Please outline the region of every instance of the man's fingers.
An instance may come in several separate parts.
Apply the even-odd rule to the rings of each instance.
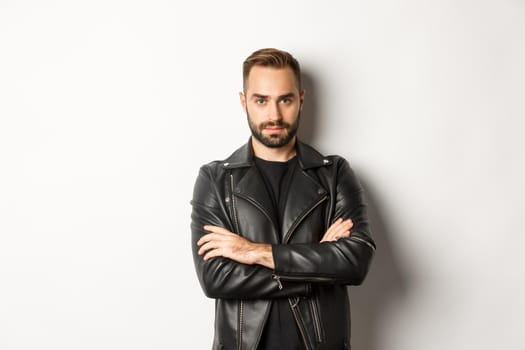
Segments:
[[[330,227],[327,232],[331,232],[331,231],[340,229],[344,227],[350,227],[354,224],[353,223],[351,219],[344,220],[341,218],[340,218],[334,222]]]
[[[342,218],[338,218],[328,229],[324,235],[323,237],[329,237],[334,234],[334,233],[337,229],[343,223],[343,219]]]
[[[198,255],[204,255],[206,261],[206,256],[210,257],[210,253],[212,257],[216,256],[223,255],[225,248],[228,248],[231,244],[232,241],[228,238],[220,235],[211,234],[206,235],[213,238],[212,239],[204,241],[200,247],[198,251]],[[213,239],[214,236],[219,238],[217,239]]]
[[[340,238],[342,238],[350,236],[350,231],[348,230],[346,231],[345,231],[336,236],[335,239],[336,240]]]
[[[232,233],[225,229],[218,227],[212,227],[219,229],[220,232],[212,232],[204,235],[196,242],[199,247],[198,254],[201,255],[205,254],[209,256],[208,254],[212,254],[214,256],[223,255],[223,251],[225,247],[231,246],[239,239],[238,235]],[[204,226],[207,228],[210,226]]]
[[[208,251],[218,247],[218,245],[216,241],[211,241],[204,243],[200,248],[197,255],[201,255]]]
[[[350,219],[344,220],[341,218],[340,218],[334,222],[330,227],[327,232],[331,232],[330,233],[343,227],[345,227],[349,225],[352,221]]]
[[[225,229],[220,228],[218,228],[222,230],[218,231],[210,231],[211,233],[206,234],[201,237],[197,243],[198,247],[199,246],[209,241],[214,240],[223,240],[231,238],[234,234],[229,231]],[[209,226],[204,226],[207,227]]]
[[[233,234],[232,232],[222,227],[210,225],[204,225],[204,230],[215,233],[225,234],[226,235]]]
[[[217,249],[213,249],[209,251],[204,255],[203,260],[206,261],[210,259],[215,257],[222,256],[222,253],[220,249],[218,247]]]
[[[335,228],[334,233],[337,235],[339,235],[348,230],[353,226],[353,224],[351,220],[347,220],[343,222]]]
[[[329,228],[326,233],[329,234],[339,226],[343,221],[343,219],[342,218],[338,218]]]
[[[209,233],[211,234],[206,234],[201,237],[197,242],[197,245],[200,246],[214,239],[216,239],[217,235],[213,233]]]
[[[323,237],[321,242],[334,241],[340,238],[344,237],[348,237],[350,234],[350,230],[353,226],[353,223],[351,219],[343,220],[342,218],[338,218],[329,228]]]

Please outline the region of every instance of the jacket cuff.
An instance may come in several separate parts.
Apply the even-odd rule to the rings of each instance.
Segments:
[[[272,244],[272,253],[274,264],[274,273],[279,276],[282,275],[286,275],[286,270],[284,261],[286,261],[286,250],[284,246],[283,248],[283,244]]]

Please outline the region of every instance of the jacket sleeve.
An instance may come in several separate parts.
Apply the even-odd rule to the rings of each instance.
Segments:
[[[340,159],[337,165],[337,173],[334,197],[332,221],[338,218],[346,219],[351,218],[354,226],[351,230],[351,235],[333,242],[292,244],[284,245],[273,245],[272,248],[275,265],[275,274],[282,281],[290,280],[357,285],[361,284],[366,276],[375,250],[375,244],[371,237],[361,186],[346,160]]]
[[[198,250],[197,241],[207,232],[203,230],[203,225],[213,225],[223,227],[233,232],[232,224],[217,184],[214,180],[209,166],[203,166],[200,171],[194,187],[191,218],[192,248],[194,263],[200,284],[206,296],[213,298],[236,299],[262,299],[279,298],[293,296],[307,296],[310,292],[310,283],[302,281],[282,283],[274,279],[273,270],[259,265],[248,265],[239,263],[227,258],[218,257],[205,261],[197,254]]]

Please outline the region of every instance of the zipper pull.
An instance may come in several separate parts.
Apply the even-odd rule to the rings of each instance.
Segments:
[[[277,282],[279,290],[282,290],[283,288],[283,286],[280,280],[280,276],[273,274],[272,273],[272,278]]]

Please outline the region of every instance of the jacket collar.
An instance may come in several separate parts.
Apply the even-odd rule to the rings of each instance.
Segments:
[[[296,140],[296,150],[299,164],[303,170],[325,166],[332,164],[332,162],[329,158],[325,157],[313,148],[297,139]],[[247,167],[251,167],[253,164],[254,153],[250,138],[247,143],[242,146],[229,156],[223,163],[223,167],[229,169]]]

